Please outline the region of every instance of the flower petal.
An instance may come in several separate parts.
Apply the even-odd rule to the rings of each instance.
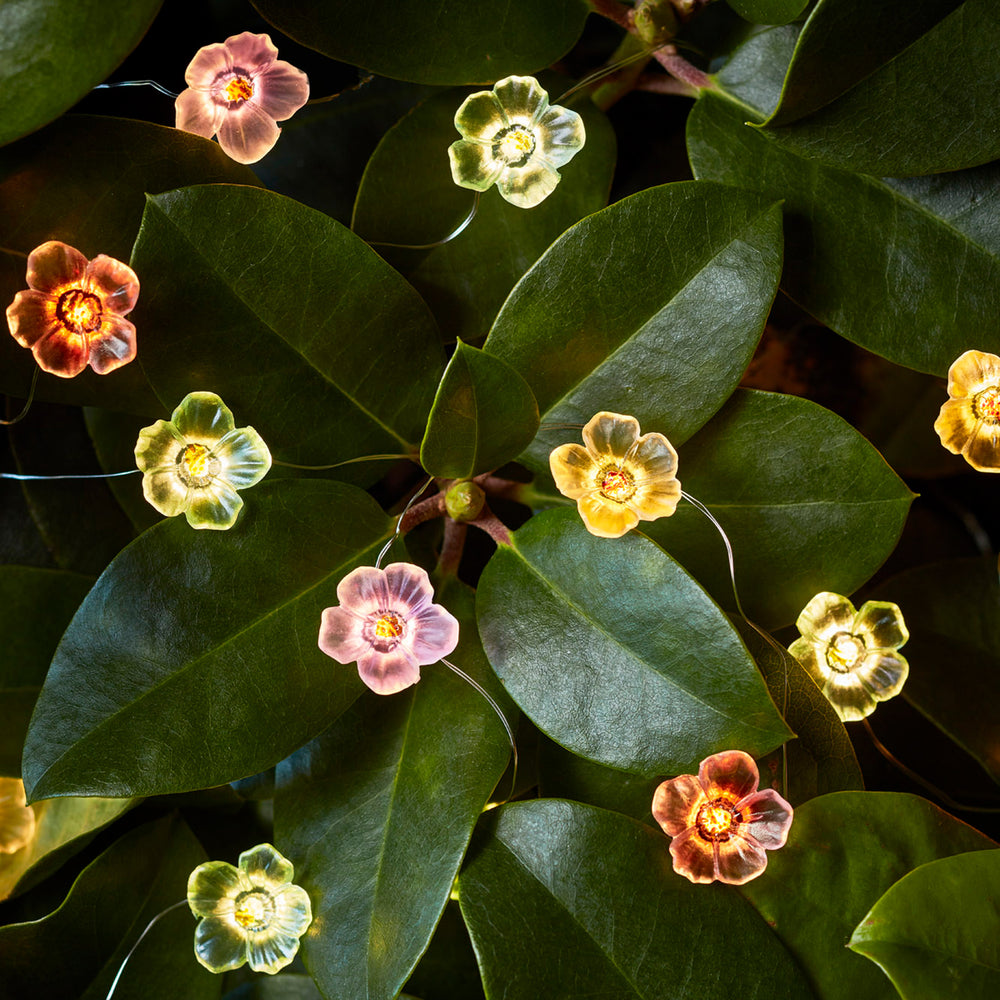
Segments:
[[[250,164],[259,161],[275,144],[280,134],[280,130],[272,118],[268,117],[254,102],[248,101],[240,107],[227,112],[220,123],[217,131],[219,143],[225,153],[235,161],[244,164]]]
[[[362,632],[364,619],[345,607],[330,607],[323,610],[318,641],[319,648],[327,655],[342,664],[354,663],[371,647],[371,643],[364,639]]]
[[[673,860],[674,871],[684,876],[694,883],[709,883],[716,880],[716,865],[713,844],[702,838],[695,827],[691,828],[674,837],[670,843],[669,850]]]
[[[254,80],[254,101],[266,115],[276,121],[282,121],[289,118],[305,105],[309,97],[310,89],[307,75],[284,60],[277,60]]]
[[[832,671],[826,659],[826,644],[816,642],[805,637],[801,637],[793,642],[788,648],[789,653],[801,664],[813,680],[821,689],[825,686],[827,679]]]
[[[306,891],[299,886],[289,884],[275,890],[273,894],[276,910],[271,925],[285,934],[300,937],[308,928],[312,920],[312,912],[310,899]]]
[[[386,695],[394,694],[418,682],[420,677],[419,666],[413,663],[402,646],[398,646],[394,651],[383,654],[371,648],[358,660],[358,672],[363,682],[375,693]]]
[[[641,485],[628,503],[629,507],[634,510],[640,519],[649,521],[664,517],[672,516],[675,512],[680,499],[682,490],[680,482],[675,477],[662,482],[654,482],[647,485]]]
[[[241,69],[252,75],[262,74],[277,60],[278,50],[266,33],[256,34],[247,30],[237,35],[227,38],[224,44],[229,56],[229,64],[232,68]]]
[[[406,617],[418,611],[433,599],[433,588],[426,570],[411,563],[391,563],[383,570],[386,589],[389,596],[389,607]]]
[[[260,435],[251,427],[230,430],[212,449],[213,455],[220,460],[222,466],[221,475],[234,489],[245,489],[261,481],[271,468],[272,460],[269,450]]]
[[[247,946],[248,962],[252,970],[273,975],[291,963],[299,948],[299,937],[270,927],[265,930],[249,935]]]
[[[106,374],[134,360],[137,350],[135,326],[129,321],[112,313],[106,313],[103,317],[99,329],[91,333],[89,362],[94,371],[100,374]]]
[[[430,604],[422,609],[414,619],[409,623],[412,627],[412,639],[408,637],[403,641],[407,644],[418,664],[425,665],[436,662],[452,653],[457,645],[459,637],[459,624],[456,618],[440,605]]]
[[[226,530],[235,523],[244,502],[235,490],[220,478],[216,478],[209,486],[190,489],[185,514],[190,527],[200,529]]]
[[[584,147],[586,136],[583,120],[578,113],[559,106],[552,106],[538,120],[536,132],[539,140],[539,155],[554,167],[562,166],[570,160]]]
[[[220,861],[211,861],[199,865],[189,876],[187,887],[187,901],[194,916],[220,916],[231,913],[235,898],[239,893],[248,889],[238,869],[229,863]]]
[[[341,606],[363,618],[390,607],[390,596],[384,571],[368,566],[360,566],[352,571],[337,584],[337,596]]]
[[[860,681],[876,701],[886,701],[900,692],[908,676],[909,669],[907,660],[897,652],[876,652],[866,655],[854,672]]]
[[[652,814],[666,834],[675,837],[694,825],[699,808],[705,800],[704,791],[697,777],[693,775],[681,775],[660,784],[654,793],[652,804]]]
[[[649,432],[638,437],[626,453],[625,460],[636,467],[636,479],[668,478],[676,475],[678,464],[677,452],[665,436],[657,432]]]
[[[173,412],[171,421],[179,434],[188,442],[213,445],[235,428],[235,421],[231,412],[218,395],[210,392],[199,391],[188,394]]]
[[[864,635],[866,648],[870,650],[896,650],[909,640],[909,633],[898,605],[890,602],[868,601],[859,610],[850,631],[856,635]]]
[[[764,849],[777,849],[785,844],[793,819],[793,810],[789,803],[774,789],[767,789],[751,795],[738,803],[739,809],[743,812],[750,836]]]
[[[496,95],[491,91],[479,91],[467,97],[455,114],[454,123],[455,127],[465,139],[491,144],[495,134],[510,124]]]
[[[549,456],[550,471],[557,488],[563,495],[571,499],[577,499],[595,488],[595,481],[599,467],[588,450],[577,444],[565,444],[554,449]]]
[[[540,160],[532,158],[524,168],[508,168],[502,171],[497,181],[497,188],[503,198],[517,207],[526,209],[534,207],[548,197],[559,183],[560,177],[557,171]]]
[[[217,103],[206,90],[188,88],[181,92],[175,102],[175,128],[210,139],[214,136],[226,112],[225,106]]]
[[[32,290],[23,290],[18,292],[6,311],[7,321],[11,335],[21,346],[30,348],[37,342],[61,329],[61,325],[56,318],[55,309],[57,300],[45,293]]]
[[[459,186],[478,191],[484,191],[490,188],[498,179],[504,168],[503,162],[493,159],[491,146],[465,140],[458,140],[450,146],[448,151],[453,181]]]
[[[858,721],[870,715],[875,709],[877,702],[862,683],[856,672],[844,673],[830,671],[822,690],[825,695],[843,722]]]
[[[536,124],[549,108],[548,94],[533,77],[510,76],[495,83],[493,90],[509,122],[519,121],[525,124]]]
[[[970,464],[979,471],[988,472],[1000,472],[1000,424],[988,424],[984,422],[978,422],[973,433],[962,448],[962,454]]]
[[[59,241],[47,241],[34,249],[28,256],[27,265],[27,281],[29,288],[43,292],[55,292],[63,290],[66,286],[77,285],[82,281],[87,265],[87,259],[79,250]]]
[[[188,503],[188,489],[174,470],[160,470],[146,473],[143,477],[142,486],[145,499],[164,516],[171,517],[184,513]]]
[[[717,877],[719,881],[729,884],[738,885],[744,884],[760,875],[767,866],[767,858],[765,850],[751,837],[736,833],[727,840],[716,843],[716,865]]]
[[[210,971],[216,973],[230,971],[239,967],[247,961],[247,940],[244,934],[230,921],[214,917],[206,917],[200,921],[195,931],[194,950],[198,961]]]
[[[254,886],[268,889],[273,892],[276,887],[290,884],[294,877],[294,865],[271,845],[265,843],[244,851],[239,858],[239,868]]]
[[[60,326],[57,330],[34,344],[32,351],[38,364],[43,370],[64,378],[70,378],[76,376],[86,367],[89,356],[89,344],[85,334],[78,334]]]
[[[120,316],[128,314],[135,306],[139,293],[139,281],[134,271],[127,265],[107,255],[100,254],[88,263],[82,286],[84,290],[96,294],[102,301],[103,308]]]
[[[975,434],[978,421],[974,414],[972,398],[950,399],[943,404],[933,426],[941,441],[943,447],[954,454],[961,454],[965,446]]]
[[[814,596],[800,614],[796,622],[796,626],[803,637],[827,641],[840,631],[850,631],[856,614],[854,607],[850,601],[841,595],[828,592],[823,592]]]
[[[597,490],[581,497],[577,501],[578,510],[589,532],[599,537],[614,538],[620,537],[639,523],[639,516],[627,506],[604,498]]]
[[[622,460],[638,440],[640,428],[638,421],[635,417],[605,411],[601,411],[593,416],[584,427],[582,431],[583,440],[587,448],[599,463],[608,458]]]
[[[224,73],[232,68],[231,55],[226,43],[213,43],[202,47],[198,50],[185,70],[185,81],[189,87],[204,91],[210,90],[220,74]]]
[[[186,445],[184,438],[177,432],[172,423],[164,420],[158,420],[153,425],[141,429],[134,451],[138,468],[144,472],[155,470],[174,470],[178,454]]]
[[[713,798],[722,793],[728,794],[739,800],[755,792],[759,783],[759,774],[758,769],[752,757],[743,751],[732,750],[718,753],[703,760],[699,768],[698,778],[707,796]]]
[[[950,367],[948,375],[948,395],[954,399],[960,399],[974,395],[989,385],[1000,385],[1000,356],[973,350],[969,350],[962,354]]]

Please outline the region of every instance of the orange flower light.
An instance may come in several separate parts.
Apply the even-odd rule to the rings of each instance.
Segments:
[[[934,426],[943,446],[952,453],[962,455],[977,471],[1000,472],[1000,357],[969,349],[950,366],[948,381],[949,400],[943,404]]]
[[[13,854],[25,847],[31,840],[34,835],[36,822],[33,809],[26,805],[24,785],[20,779],[12,778],[0,778],[0,854]]]
[[[139,292],[139,282],[134,272],[124,263],[102,254],[90,260],[74,248],[58,241],[49,241],[34,249],[28,257],[27,278],[29,289],[18,292],[6,311],[10,332],[20,345],[31,349],[39,366],[45,371],[67,379],[78,375],[89,363],[96,373],[106,374],[133,360],[136,355],[135,326],[123,317],[134,308]]]
[[[758,792],[759,772],[753,759],[745,752],[733,750],[713,755],[702,761],[697,775],[682,775],[662,783],[653,795],[652,813],[664,832],[672,837],[670,848],[674,870],[694,883],[709,883],[716,880],[735,885],[743,884],[761,875],[767,864],[766,851],[780,848],[785,844],[793,817],[793,808],[773,788]]]

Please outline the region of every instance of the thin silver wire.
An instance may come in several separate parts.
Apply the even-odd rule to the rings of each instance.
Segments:
[[[115,991],[123,973],[127,963],[149,931],[163,916],[180,907],[188,905],[186,899],[167,907],[151,919],[122,962],[107,994],[105,1000],[110,1000]]]
[[[27,416],[29,410],[33,402],[36,387],[40,369],[36,366],[34,370],[30,387],[27,399],[20,413],[10,419],[0,419],[0,426],[12,426],[18,423]]]
[[[96,85],[93,89],[107,89],[119,87],[140,86],[149,86],[166,96],[172,98],[178,98],[178,94],[169,90],[155,81],[145,79],[143,80],[135,80],[111,82]]]
[[[391,538],[388,540],[379,553],[375,563],[375,568],[380,570],[382,561],[389,550],[401,533],[401,525],[403,518],[416,501],[433,481],[433,477],[429,477],[408,502],[398,517],[396,523],[395,530]]]
[[[351,464],[368,461],[409,459],[413,456],[403,454],[376,454],[358,457],[327,465],[305,465],[283,461],[278,459],[273,459],[273,465],[306,471],[326,471]]]
[[[7,479],[19,481],[77,480],[102,479],[113,478],[137,474],[141,472],[138,468],[121,472],[102,474],[78,474],[37,475],[0,472],[0,479]]]
[[[641,59],[648,59],[652,57],[653,50],[643,49],[606,66],[594,71],[572,86],[551,103],[555,105],[561,104],[571,96],[588,85],[628,65]]]
[[[414,250],[428,250],[444,245],[457,237],[466,229],[476,216],[480,202],[481,192],[476,191],[471,210],[465,218],[453,231],[443,238],[431,243],[416,245],[404,244],[380,241],[366,241],[371,246],[375,246]]]

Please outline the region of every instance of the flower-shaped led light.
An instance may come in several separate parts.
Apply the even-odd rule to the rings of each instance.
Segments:
[[[309,85],[306,74],[277,57],[277,50],[268,35],[244,32],[225,41],[201,47],[187,68],[184,79],[189,86],[178,96],[175,106],[177,128],[209,138],[217,134],[223,152],[238,162],[248,164],[260,160],[274,145],[281,131],[275,123],[289,118],[308,101]]]
[[[392,563],[383,570],[365,566],[356,568],[338,583],[337,594],[340,606],[324,609],[319,635],[319,648],[341,664],[357,662],[359,675],[366,685],[378,694],[393,694],[417,682],[420,677],[420,666],[433,663],[450,654],[458,643],[459,623],[445,608],[433,603],[433,590],[426,571],[410,563]]]
[[[871,714],[879,701],[884,701],[899,693],[908,675],[908,662],[897,651],[910,637],[898,605],[887,602],[868,601],[857,611],[848,599],[838,594],[823,592],[813,597],[795,622],[802,636],[791,644],[789,651],[803,666],[823,692],[843,721],[857,721]]]
[[[552,451],[549,459],[551,474],[561,494],[577,501],[578,509],[588,530],[599,537],[619,537],[637,525],[640,520],[652,520],[674,514],[681,495],[681,486],[676,477],[678,460],[676,452],[665,436],[655,432],[641,435],[638,421],[634,417],[601,411],[588,422],[582,432],[585,447],[575,444],[565,444]]]
[[[139,280],[129,266],[103,254],[89,260],[78,250],[60,241],[49,241],[34,249],[27,258],[27,290],[19,291],[5,312],[11,334],[23,347],[30,348],[38,364],[45,371],[67,379],[77,375],[89,364],[96,373],[106,374],[133,360],[136,355],[136,331],[134,325],[123,317],[134,308],[139,292]]]
[[[950,366],[948,380],[949,400],[942,405],[934,426],[943,446],[952,453],[962,455],[977,471],[1000,472],[1000,357],[969,349]]]
[[[187,395],[173,413],[169,422],[161,420],[141,430],[135,448],[137,466],[144,473],[142,485],[145,497],[159,512],[170,518],[184,512],[188,522],[193,528],[226,529],[234,524],[244,502],[235,491],[253,486],[262,479],[271,467],[271,455],[262,438],[252,427],[236,428],[233,415],[216,393],[195,392]]]
[[[503,199],[521,208],[532,208],[552,193],[561,178],[557,168],[567,163],[583,146],[586,138],[582,118],[576,112],[557,106],[550,106],[547,93],[534,78],[511,76],[497,82],[491,91],[481,91],[468,96],[456,113],[455,126],[463,138],[450,145],[449,154],[453,179],[460,186],[483,192],[496,183]]]
[[[743,884],[760,875],[767,865],[766,851],[782,847],[786,841],[793,817],[793,808],[773,788],[758,792],[759,774],[754,760],[745,752],[732,750],[712,755],[701,762],[697,776],[682,775],[662,783],[654,792],[652,815],[671,838],[670,849],[674,870],[694,883],[709,883],[717,880],[731,884]]]
[[[194,951],[199,962],[214,974],[229,971],[248,963],[253,971],[275,974],[290,963],[298,952],[299,942],[312,920],[310,899],[304,889],[292,883],[294,869],[292,864],[269,844],[262,844],[240,854],[238,869],[229,863],[216,861],[204,863],[192,872],[188,880],[187,901],[193,914],[201,919],[195,931]]]
[[[27,807],[23,782],[15,778],[0,778],[0,854],[13,854],[25,847],[34,836],[36,820],[33,808]]]

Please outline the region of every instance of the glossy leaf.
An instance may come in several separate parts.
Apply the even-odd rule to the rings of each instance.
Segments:
[[[881,895],[905,873],[938,857],[992,848],[993,842],[920,797],[897,793],[841,792],[812,799],[797,809],[786,847],[769,854],[767,877],[747,883],[740,889],[793,954],[823,1000],[896,1000],[895,990],[878,969],[845,948],[855,927]]]
[[[545,799],[505,806],[476,840],[459,881],[460,903],[475,946],[488,997],[509,1000],[535,1000],[540,996],[681,999],[703,996],[738,996],[753,1000],[807,1000],[815,996],[794,961],[768,927],[730,886],[696,886],[672,871],[667,839],[662,833],[617,814],[576,803]]]
[[[25,255],[41,243],[54,238],[76,247],[90,258],[102,253],[127,262],[142,218],[146,192],[157,193],[190,183],[232,182],[251,185],[258,183],[251,170],[230,160],[215,143],[177,130],[143,122],[91,116],[65,116],[42,131],[0,151],[0,204],[3,208],[2,244],[18,254],[0,254],[0,299],[5,305],[25,286]],[[101,377],[89,369],[71,380],[41,373],[36,394],[38,399],[116,407],[129,412],[160,415],[160,407],[136,362]],[[35,365],[32,355],[6,335],[0,337],[0,388],[25,397]],[[136,326],[140,364],[147,342],[142,323]],[[140,304],[144,296],[147,276],[140,271]]]
[[[512,73],[529,74],[554,62],[570,49],[580,34],[589,8],[583,0],[509,0],[501,10],[490,5],[468,4],[461,0],[370,0],[361,18],[351,0],[252,0],[258,11],[280,31],[332,58],[361,66],[383,76],[425,83],[454,84],[491,82]]]
[[[898,364],[944,377],[952,361],[970,347],[1000,353],[1000,335],[993,320],[1000,308],[1000,216],[997,212],[1000,167],[992,165],[931,178],[879,179],[848,172],[797,155],[744,125],[752,114],[745,102],[753,99],[756,109],[768,108],[770,88],[742,83],[760,59],[770,63],[792,38],[786,29],[773,29],[755,37],[720,75],[720,83],[732,91],[734,100],[713,92],[700,99],[687,122],[688,153],[696,176],[756,190],[769,199],[784,199],[786,253],[782,287],[789,296],[841,335]]]
[[[681,444],[708,420],[735,388],[759,341],[782,267],[781,209],[756,196],[717,185],[692,182],[655,187],[625,199],[579,223],[557,241],[515,287],[495,323],[484,348],[518,370],[536,393],[544,429],[525,456],[534,467],[548,470],[548,451],[567,439],[562,424],[585,424],[597,411],[606,410],[636,415],[643,430],[664,432],[674,445]]]
[[[475,822],[506,765],[510,748],[501,724],[481,695],[441,664],[423,667],[420,681],[413,688],[390,697],[367,694],[322,735],[278,767],[275,811],[278,846],[296,860],[297,879],[311,895],[317,925],[331,931],[309,935],[302,946],[306,963],[325,996],[361,996],[393,1000],[425,950],[447,899]],[[442,597],[461,622],[461,642],[452,659],[489,686],[488,669],[476,635],[471,595],[454,584]]]
[[[912,633],[904,651],[911,670],[902,694],[917,709],[977,759],[994,779],[1000,783],[1000,747],[995,716],[981,707],[1000,703],[1000,588],[995,555],[979,559],[956,559],[911,569],[881,584],[873,596],[881,600],[890,600],[899,605]]]
[[[0,775],[18,777],[21,773],[21,751],[32,711],[60,636],[93,583],[93,578],[77,574],[31,567],[6,565],[0,567],[0,635],[4,635],[4,652],[0,660],[0,765]]]
[[[739,389],[718,415],[681,449],[678,474],[685,491],[709,507],[733,545],[738,590],[749,617],[764,626],[790,624],[813,595],[826,590],[848,594],[870,577],[892,551],[902,529],[913,495],[868,442],[840,417],[802,398]],[[724,544],[715,527],[692,505],[681,502],[675,516],[648,524],[646,532],[691,571],[724,607],[733,607],[732,586]]]
[[[982,165],[1000,156],[1000,136],[994,126],[1000,80],[995,53],[1000,34],[1000,17],[992,0],[946,0],[934,3],[891,0],[886,3],[866,4],[861,0],[822,0],[811,15],[791,63],[783,94],[790,96],[788,110],[780,103],[774,119],[764,126],[769,138],[799,155],[876,176],[928,174]],[[844,39],[844,31],[863,42],[858,46],[833,46],[833,39]],[[934,66],[933,82],[928,79],[927,66]],[[803,106],[814,108],[803,117]]]
[[[388,534],[388,522],[372,499],[353,487],[326,481],[283,480],[254,487],[237,525],[227,532],[193,531],[182,518],[171,519],[146,532],[116,558],[88,595],[61,642],[38,703],[25,747],[24,780],[30,796],[163,794],[226,783],[267,769],[325,728],[356,698],[362,685],[354,672],[341,669],[316,646],[321,611],[336,602],[336,584],[355,564],[371,561]]]
[[[0,146],[41,127],[67,110],[95,86],[107,77],[141,40],[160,7],[162,0],[131,0],[113,5],[73,0],[37,0],[31,3],[7,3],[0,5]]]
[[[574,508],[540,513],[514,534],[512,545],[500,547],[482,574],[478,594],[479,627],[490,662],[514,700],[543,732],[572,752],[596,762],[645,776],[696,770],[702,757],[736,745],[759,756],[790,737],[738,635],[720,610],[676,562],[636,531],[616,540],[589,535]]]
[[[797,18],[808,4],[808,0],[728,0],[729,6],[746,20],[754,23],[775,25],[787,23]]]
[[[180,820],[168,818],[134,829],[113,844],[81,873],[61,907],[39,921],[15,924],[0,928],[0,960],[4,969],[3,987],[8,996],[45,996],[46,1000],[103,1000],[123,959],[153,916],[183,898],[188,874],[205,859],[204,851],[188,827]],[[130,1000],[161,995],[165,981],[175,993],[191,1000],[210,1000],[220,995],[221,979],[200,966],[192,954],[194,924],[187,908],[166,915],[155,926],[155,947],[144,947],[140,961],[130,962],[115,993],[116,1000]],[[72,955],[72,961],[53,961],[55,955]]]
[[[437,330],[426,307],[410,286],[361,241],[327,216],[273,193],[243,186],[203,186],[183,189],[149,199],[131,262],[138,273],[149,274],[135,316],[148,332],[147,348],[140,360],[164,407],[172,408],[193,388],[216,391],[237,416],[238,425],[251,424],[264,438],[276,459],[322,465],[371,453],[401,452],[421,437],[443,360]]]
[[[430,475],[447,478],[468,478],[494,469],[517,456],[533,439],[538,426],[538,408],[531,390],[519,374],[503,361],[459,341],[439,385],[420,450],[420,462]]]
[[[568,227],[605,205],[615,164],[615,137],[607,118],[589,102],[579,104],[587,135],[585,147],[559,171],[563,177],[554,192],[537,207],[526,210],[506,203],[493,188],[481,195],[475,218],[459,236],[425,253],[376,246],[406,274],[434,310],[445,333],[472,341],[485,335],[515,282]],[[467,92],[447,91],[418,106],[387,132],[368,164],[358,192],[352,227],[363,239],[415,246],[436,243],[452,233],[473,209],[475,194],[454,184],[448,162],[447,148],[460,137],[454,125],[454,116]],[[555,104],[562,84],[543,80]]]
[[[1000,938],[996,902],[1000,894],[1000,849],[958,855],[927,863],[902,878],[883,895],[854,931],[850,943],[851,949],[875,962],[890,979],[903,1000],[941,1000],[946,997],[960,997],[964,1000],[987,1000],[1000,992]]]

